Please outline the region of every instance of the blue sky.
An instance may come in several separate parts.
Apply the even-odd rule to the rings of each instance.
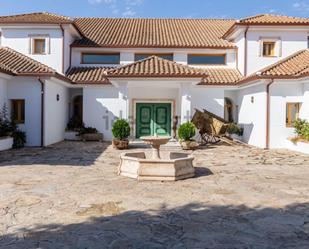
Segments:
[[[0,0],[0,15],[7,15],[30,12],[45,11],[66,15],[73,17],[83,16],[106,17],[168,17],[191,18],[239,18],[262,13],[268,13],[290,15],[294,16],[309,17],[309,0]]]

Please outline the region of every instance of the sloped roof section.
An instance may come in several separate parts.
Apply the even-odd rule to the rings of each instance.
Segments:
[[[177,77],[184,78],[182,77],[191,78],[201,78],[206,76],[205,72],[199,69],[180,64],[155,56],[151,56],[147,58],[134,63],[125,65],[118,68],[112,69],[107,72],[108,77],[119,77],[123,78],[130,77]]]
[[[216,67],[211,68],[203,69],[207,75],[207,77],[203,78],[200,84],[198,85],[223,85],[225,86],[229,85],[230,86],[237,85],[238,81],[243,77],[240,72],[236,69],[231,68],[227,68],[221,67],[222,68]]]
[[[0,48],[0,68],[9,72],[12,74],[16,75],[37,74],[35,75],[44,74],[54,74],[55,70],[43,64],[12,49],[7,47],[2,47],[4,48]]]
[[[279,79],[295,79],[304,77],[309,76],[309,49],[305,49],[293,54],[290,56],[276,63],[261,70],[242,79],[239,83],[244,83],[253,80],[266,78]]]
[[[286,16],[280,15],[264,14],[260,14],[262,15],[258,15],[251,17],[245,18],[238,21],[237,24],[243,24],[262,25],[264,24],[269,25],[267,24],[276,25],[309,25],[309,18],[305,18]]]
[[[3,73],[15,76],[36,76],[41,77],[39,76],[55,77],[62,80],[67,82],[71,82],[67,77],[63,75],[58,73],[53,69],[39,62],[8,47],[2,47],[0,50],[0,71]]]
[[[74,42],[72,46],[93,46],[116,47],[156,47],[160,48],[165,47],[178,48],[233,48],[235,45],[221,38],[235,22],[234,20],[222,19],[160,19],[116,18],[77,18],[74,23],[85,37]]]
[[[73,82],[71,83],[80,84],[110,84],[110,83],[107,77],[107,71],[113,68],[109,67],[74,67],[69,70],[66,75]]]
[[[15,15],[5,16],[0,16],[0,23],[14,24],[19,23],[35,23],[42,24],[40,23],[53,24],[69,24],[73,23],[73,20],[68,17],[60,15],[53,14],[46,12],[38,12],[36,13],[32,13]]]

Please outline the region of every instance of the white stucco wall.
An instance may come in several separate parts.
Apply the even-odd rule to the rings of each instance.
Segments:
[[[86,126],[96,127],[104,136],[104,140],[112,140],[112,131],[111,133],[112,123],[117,119],[115,118],[125,117],[127,108],[127,102],[126,98],[122,96],[117,88],[112,86],[88,86],[83,89],[83,120]]]
[[[32,58],[39,61],[44,64],[47,65],[60,72],[62,72],[62,33],[61,28],[56,26],[48,27],[34,27],[30,28],[16,27],[6,26],[8,27],[2,27],[2,46],[6,46],[11,48]],[[34,35],[48,35],[50,38],[50,53],[43,55],[35,55],[30,53],[30,36]]]
[[[308,78],[304,84],[303,83],[303,88],[304,94],[302,107],[300,111],[300,118],[305,119],[308,121],[309,121],[309,80]]]
[[[192,88],[192,99],[191,97],[192,105],[192,114],[194,114],[194,110],[195,108],[201,110],[205,109],[223,118],[224,116],[224,88],[216,88],[201,86],[197,86]]]
[[[271,98],[270,105],[270,148],[285,148],[287,143],[287,139],[291,137],[295,136],[294,127],[286,127],[286,105],[289,101],[290,103],[297,102],[304,103],[304,88],[303,84],[296,82],[276,82],[270,86],[270,94]],[[305,118],[305,113],[309,107],[307,100],[301,107],[300,114],[300,118]]]
[[[0,75],[0,111],[1,109],[4,105],[5,103],[7,106],[7,80],[3,78],[2,79]]]
[[[244,129],[243,141],[248,143],[248,144],[263,148],[265,148],[266,144],[266,86],[262,84],[256,85],[245,88],[239,90],[237,95],[238,103],[238,123],[242,125]],[[253,97],[253,104],[252,100]]]
[[[242,32],[237,38],[236,36],[235,43],[238,48],[237,57],[238,63],[237,67],[240,72],[240,73],[244,75],[244,65],[245,47],[245,42],[244,33]]]
[[[250,28],[247,34],[248,47],[247,52],[247,74],[253,73],[284,58],[302,49],[306,49],[308,46],[308,30],[300,30],[296,28],[292,29],[286,29],[277,27],[277,28],[268,29],[262,28],[258,29]],[[264,57],[260,55],[260,42],[261,38],[278,38],[281,40],[282,47],[281,49],[282,53],[281,56],[269,57]],[[276,45],[277,55],[280,55],[279,51],[280,47],[279,44]],[[239,56],[241,56],[241,51],[239,48]],[[241,60],[238,63],[242,63]],[[240,69],[242,65],[240,64]],[[238,43],[241,45],[241,42]]]
[[[41,86],[39,82],[36,78],[26,77],[15,77],[8,81],[7,85],[8,101],[15,99],[25,99],[25,123],[18,125],[20,129],[26,132],[27,140],[26,146],[41,146]]]
[[[46,80],[44,89],[45,93],[45,101],[44,105],[45,113],[44,122],[45,126],[44,143],[45,146],[59,142],[64,139],[64,132],[68,121],[69,109],[69,89],[65,86],[59,83],[54,80]],[[59,95],[59,101],[57,101],[57,95]]]

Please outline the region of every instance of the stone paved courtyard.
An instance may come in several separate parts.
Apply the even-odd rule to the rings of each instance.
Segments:
[[[119,159],[119,151],[114,151],[108,143],[97,143],[64,142],[45,149],[31,148],[0,153],[0,248],[10,249],[15,248],[153,248],[302,248],[309,248],[309,157],[284,150],[268,151],[242,146],[215,146],[195,151],[195,163],[197,174],[196,178],[175,182],[138,182],[132,179],[116,176]]]

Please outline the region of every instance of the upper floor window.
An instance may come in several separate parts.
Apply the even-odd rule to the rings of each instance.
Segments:
[[[36,54],[45,54],[46,52],[46,40],[41,38],[39,39],[40,38],[35,38],[33,41],[33,53]]]
[[[120,53],[83,53],[82,56],[82,64],[120,64]]]
[[[210,54],[212,55],[206,54],[189,54],[188,57],[188,64],[191,65],[225,65],[226,63],[226,55],[224,54]]]
[[[13,100],[11,101],[12,109],[12,117],[13,121],[17,124],[21,124],[25,123],[25,100],[23,99],[16,99],[18,100]]]
[[[263,44],[263,56],[268,57],[270,57],[275,56],[275,52],[276,42],[269,42],[264,41]]]
[[[47,54],[49,53],[50,45],[50,40],[48,35],[31,35],[30,38],[30,54],[35,54],[42,55]]]
[[[301,103],[287,103],[286,106],[286,125],[289,127],[293,126],[293,122],[297,120],[299,117],[299,113],[301,105]]]
[[[156,54],[147,53],[143,54],[135,54],[135,61],[136,61],[148,58],[149,57],[154,55],[161,58],[169,60],[171,60],[172,62],[173,58],[173,54]]]

